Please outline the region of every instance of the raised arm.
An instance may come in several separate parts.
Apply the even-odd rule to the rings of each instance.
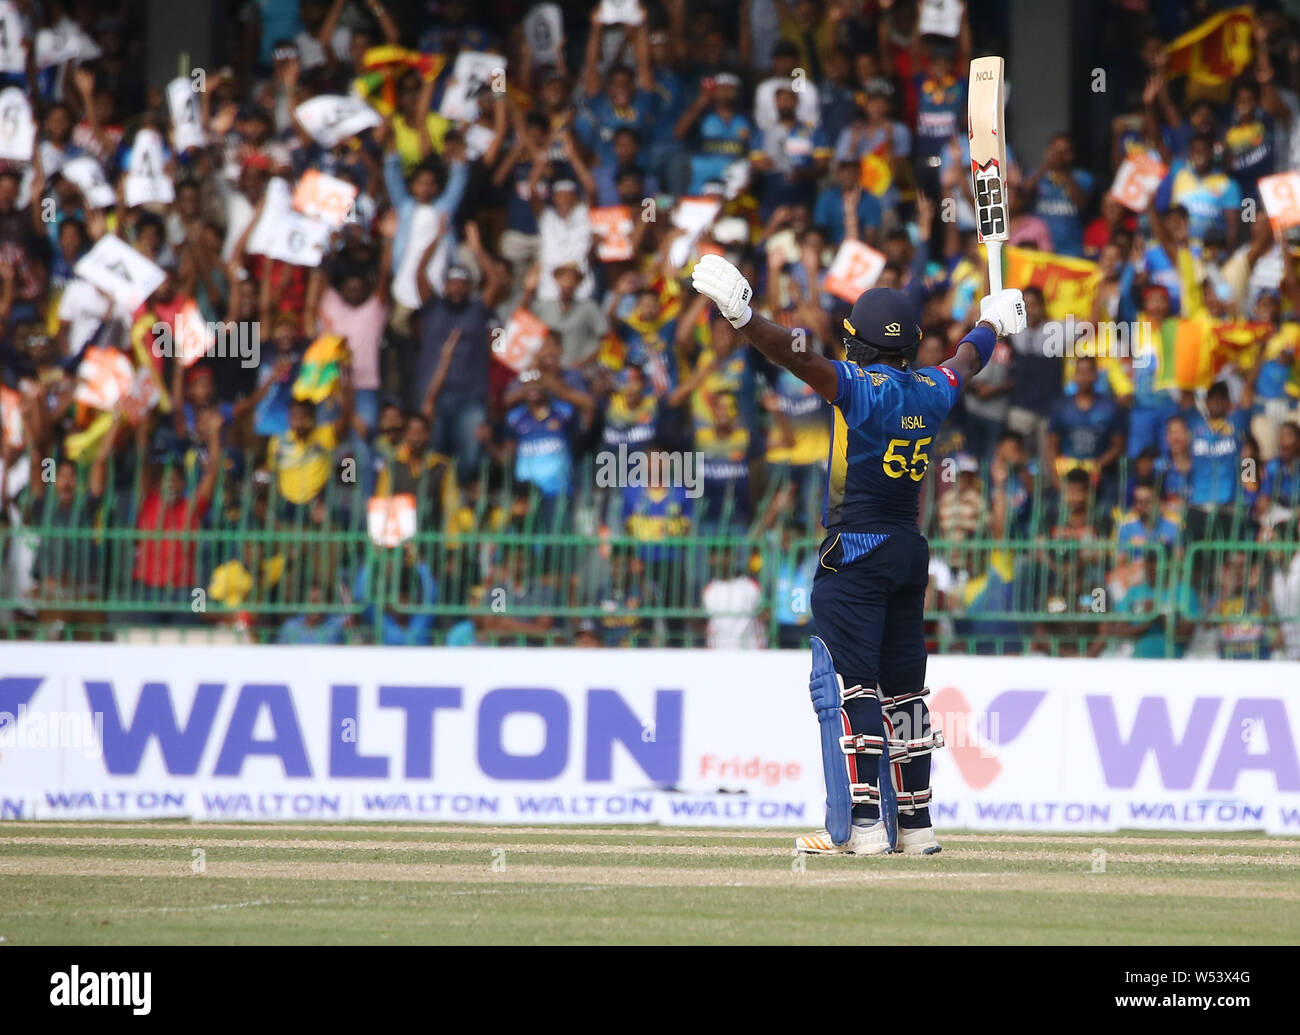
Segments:
[[[838,375],[832,362],[804,345],[801,339],[797,342],[794,333],[753,312],[749,304],[753,290],[738,269],[722,257],[711,254],[703,257],[692,271],[692,282],[695,290],[713,300],[722,314],[740,333],[743,339],[772,362],[788,370],[832,403],[838,395]]]

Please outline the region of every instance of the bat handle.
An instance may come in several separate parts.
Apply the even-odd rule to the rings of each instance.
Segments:
[[[995,295],[1003,289],[1001,255],[1002,241],[987,241],[985,243],[988,265],[989,282],[991,295]]]

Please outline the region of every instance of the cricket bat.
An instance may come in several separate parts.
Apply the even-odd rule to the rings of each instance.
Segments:
[[[968,121],[973,188],[978,239],[985,246],[991,295],[1002,290],[1001,248],[1008,235],[1010,218],[1006,179],[1006,151],[1003,118],[1003,89],[1004,63],[1001,57],[992,56],[973,59],[970,65],[968,96]]]

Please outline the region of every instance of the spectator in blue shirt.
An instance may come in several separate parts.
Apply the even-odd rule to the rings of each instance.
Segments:
[[[624,65],[616,65],[608,71],[602,92],[599,64],[600,42],[603,26],[598,20],[600,4],[593,10],[593,22],[586,49],[583,77],[583,101],[576,125],[578,134],[585,146],[596,154],[595,165],[615,164],[614,132],[623,126],[634,130],[642,142],[648,142],[658,113],[658,100],[649,57],[647,32],[644,25],[625,27],[630,40],[636,65],[635,70]]]
[[[834,184],[823,188],[817,199],[813,214],[813,223],[826,228],[831,245],[839,246],[846,237],[876,245],[882,217],[881,205],[872,193],[861,188],[858,181],[858,163],[850,158],[836,162]]]
[[[775,93],[777,123],[762,132],[757,141],[758,146],[750,153],[751,167],[759,177],[760,214],[767,219],[776,208],[785,205],[804,205],[811,207],[815,197],[816,184],[824,174],[832,152],[825,134],[818,126],[800,121],[797,115],[797,96],[791,86],[783,85]]]
[[[431,643],[434,620],[432,608],[437,598],[437,587],[428,565],[418,560],[412,542],[408,541],[402,549],[401,563],[394,563],[397,555],[391,551],[380,555],[380,562],[386,570],[380,575],[388,580],[384,593],[385,606],[378,618],[373,574],[369,567],[362,567],[358,573],[354,590],[356,599],[364,604],[363,620],[373,627],[377,619],[380,626],[378,642],[383,645],[427,645]]]
[[[1124,450],[1125,432],[1123,417],[1117,405],[1112,399],[1099,395],[1096,390],[1098,372],[1096,359],[1086,355],[1076,361],[1074,384],[1076,392],[1056,402],[1049,424],[1048,441],[1048,457],[1053,484],[1059,488],[1063,477],[1070,469],[1081,468],[1090,473],[1094,487],[1104,479]]]
[[[687,49],[685,38],[673,39],[668,30],[656,29],[650,33],[650,54],[655,92],[657,97],[657,117],[650,130],[648,162],[649,171],[663,186],[668,193],[678,196],[686,192],[689,180],[689,155],[673,131],[688,105],[688,85],[680,70],[681,60]]]
[[[1241,454],[1249,432],[1250,410],[1253,401],[1248,390],[1243,393],[1243,405],[1233,408],[1228,387],[1225,382],[1216,382],[1208,391],[1206,397],[1206,416],[1197,415],[1190,422],[1192,464],[1188,495],[1189,510],[1185,523],[1189,540],[1194,541],[1225,536],[1228,532],[1235,503],[1242,488]]]
[[[694,133],[698,140],[691,150],[691,171],[688,191],[692,194],[702,193],[706,183],[722,180],[728,166],[747,157],[756,139],[753,123],[739,110],[740,78],[730,73],[722,73],[711,79],[705,79],[695,102],[684,112],[675,129],[676,138],[683,140]]]
[[[1091,173],[1074,167],[1074,149],[1068,134],[1060,133],[1054,135],[1046,151],[1042,164],[1022,183],[1022,189],[1035,199],[1032,211],[1048,225],[1056,253],[1076,257],[1082,256],[1083,246],[1083,216],[1094,181]]]
[[[1287,513],[1287,517],[1277,516],[1278,523],[1286,522],[1294,525],[1297,512],[1300,508],[1300,424],[1289,420],[1280,427],[1278,434],[1278,454],[1268,462],[1265,468],[1257,504],[1257,513],[1262,524],[1274,524],[1268,517],[1274,508],[1283,508]]]
[[[513,459],[514,480],[520,485],[529,487],[536,493],[537,523],[541,530],[550,530],[564,511],[564,503],[573,488],[573,453],[572,440],[579,423],[575,407],[553,397],[542,382],[540,371],[529,371],[520,376],[524,386],[524,401],[509,412],[506,418],[507,445],[500,458],[503,465],[509,465]]]
[[[308,590],[307,598],[308,610],[302,614],[289,617],[280,628],[277,638],[277,643],[307,645],[343,644],[348,615],[342,614],[326,614],[322,610],[327,601],[320,584],[313,584]]]
[[[1171,556],[1179,545],[1180,531],[1178,525],[1159,510],[1154,482],[1149,479],[1138,484],[1134,491],[1132,510],[1125,514],[1119,526],[1117,535],[1118,545],[1136,557],[1143,548],[1159,545],[1164,547],[1167,556]]]

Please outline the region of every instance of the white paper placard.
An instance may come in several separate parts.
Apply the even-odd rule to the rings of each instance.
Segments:
[[[23,73],[26,67],[26,56],[22,44],[24,37],[20,12],[11,0],[0,0],[0,72]]]
[[[23,91],[16,87],[9,87],[0,92],[0,158],[24,162],[30,162],[34,148],[36,129],[29,103]]]
[[[538,65],[556,63],[563,36],[562,17],[559,5],[552,3],[542,3],[533,6],[526,15],[523,24],[524,35],[531,49],[533,62]]]
[[[165,165],[164,143],[161,135],[156,130],[147,128],[136,133],[132,143],[124,183],[125,204],[129,207],[153,203],[169,204],[175,200],[174,187]]]
[[[71,160],[64,164],[60,170],[61,175],[76,185],[81,191],[90,208],[99,209],[111,207],[115,203],[116,195],[112,185],[108,182],[98,161],[93,157],[86,155]]]
[[[88,281],[79,277],[70,281],[65,287],[60,298],[58,313],[59,320],[69,322],[68,343],[69,353],[75,355],[90,339],[99,325],[110,316],[111,306],[110,301]]]
[[[165,274],[162,269],[118,238],[107,233],[75,264],[74,273],[101,289],[126,310],[132,311],[138,308],[164,280]]]
[[[206,134],[203,127],[197,98],[190,79],[186,77],[180,77],[169,83],[166,89],[166,95],[173,128],[172,134],[174,147],[180,153],[192,148],[203,147],[206,143]]]
[[[69,61],[89,61],[102,57],[102,49],[71,18],[65,17],[52,28],[38,30],[36,37],[36,65],[41,68],[53,67]]]
[[[331,228],[325,224],[290,210],[281,214],[271,228],[271,239],[267,257],[294,265],[310,267],[319,266],[329,243]]]
[[[485,86],[490,89],[496,79],[504,74],[506,63],[505,57],[490,53],[464,51],[457,56],[448,85],[444,93],[439,110],[443,116],[454,121],[473,121],[478,118],[477,95],[480,88]]]
[[[644,21],[645,13],[638,0],[602,0],[599,17],[601,23],[607,25],[623,24],[630,25],[640,25]]]
[[[369,104],[357,97],[341,95],[321,95],[304,102],[295,109],[296,118],[304,130],[321,146],[331,148],[339,142],[380,124],[382,119]]]
[[[259,217],[246,242],[245,253],[252,255],[269,255],[276,225],[282,215],[289,212],[292,208],[290,187],[282,177],[275,177],[268,181]]]
[[[696,242],[704,230],[712,225],[722,207],[722,203],[714,197],[681,197],[674,207],[672,215],[673,225],[687,232],[677,237],[669,247],[668,260],[673,267],[679,269],[685,265]]]
[[[936,35],[954,38],[959,35],[962,16],[965,6],[963,0],[922,0],[919,16],[919,30],[922,35]]]
[[[421,306],[416,275],[420,258],[445,224],[445,216],[430,204],[417,206],[411,216],[406,247],[393,279],[392,292],[396,301],[410,309],[417,309]],[[450,246],[450,238],[444,233],[426,268],[426,275],[435,289],[441,290]]]

